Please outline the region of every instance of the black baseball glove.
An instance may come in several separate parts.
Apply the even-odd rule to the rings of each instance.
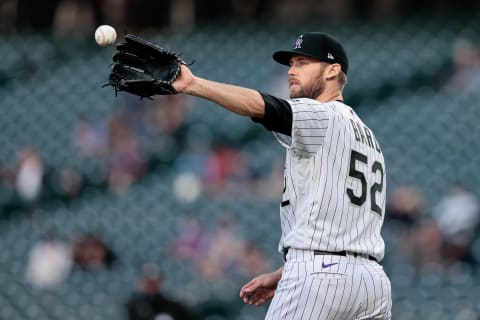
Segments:
[[[124,41],[117,45],[117,51],[113,56],[114,63],[109,78],[109,85],[113,86],[116,91],[125,91],[141,97],[150,97],[157,94],[162,95],[167,95],[176,94],[176,90],[173,88],[172,84],[180,73],[180,65],[185,63],[176,52],[170,51],[135,35],[127,34]]]

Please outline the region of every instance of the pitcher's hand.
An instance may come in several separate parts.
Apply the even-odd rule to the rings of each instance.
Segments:
[[[186,65],[182,64],[180,67],[180,72],[178,76],[174,82],[171,84],[178,93],[186,93],[186,91],[192,82],[194,78],[194,76],[190,69]]]
[[[243,299],[244,303],[251,304],[255,304],[256,306],[260,306],[266,303],[270,299],[274,296],[274,292],[281,277],[281,269],[274,272],[260,275],[254,278],[243,286],[240,292],[240,297]]]

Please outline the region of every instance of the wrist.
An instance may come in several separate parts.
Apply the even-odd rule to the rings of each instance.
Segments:
[[[283,267],[280,268],[273,272],[273,274],[277,282],[280,281],[282,275],[283,269]]]
[[[200,78],[196,76],[192,76],[192,77],[182,90],[182,94],[183,93],[190,95],[199,96],[200,94],[200,88],[199,90],[200,84]]]

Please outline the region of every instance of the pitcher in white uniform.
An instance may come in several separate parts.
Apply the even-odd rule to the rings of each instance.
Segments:
[[[276,138],[286,149],[284,189],[280,205],[281,235],[278,249],[284,255],[285,264],[274,272],[257,276],[241,288],[240,295],[245,303],[262,305],[273,297],[266,316],[268,320],[289,319],[391,319],[391,284],[380,263],[384,255],[384,242],[380,234],[384,219],[386,191],[386,169],[383,154],[374,133],[365,125],[352,108],[343,102],[343,89],[347,83],[348,59],[343,47],[336,39],[325,33],[309,32],[301,35],[295,40],[292,50],[274,52],[273,59],[289,67],[288,72],[290,99],[282,99],[250,89],[212,81],[193,75],[188,66],[182,66],[179,78],[173,84],[177,91],[207,99],[237,114],[251,118],[273,132]]]

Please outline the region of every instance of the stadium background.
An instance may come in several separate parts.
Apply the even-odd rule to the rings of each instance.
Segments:
[[[140,100],[105,87],[113,47],[100,48],[93,40],[94,27],[102,23],[112,24],[122,35],[124,31],[143,35],[166,47],[182,52],[187,61],[195,60],[192,70],[201,76],[286,96],[286,69],[272,62],[271,52],[289,46],[300,30],[323,30],[332,33],[344,43],[352,63],[345,98],[374,130],[383,148],[387,163],[388,201],[384,235],[388,251],[383,264],[392,281],[395,319],[480,319],[480,276],[477,269],[480,255],[478,224],[480,122],[480,5],[475,1],[211,1],[48,1],[4,0],[0,1],[0,146],[0,280],[0,319],[126,319],[125,303],[135,290],[138,273],[146,263],[157,264],[164,276],[164,292],[194,310],[201,319],[261,319],[267,308],[243,306],[238,296],[240,286],[254,274],[272,269],[282,263],[276,249],[279,234],[278,203],[282,185],[283,151],[267,132],[247,119],[241,119],[202,100],[179,96]],[[81,252],[82,245],[94,238],[93,257]],[[53,258],[74,252],[72,265]]]

